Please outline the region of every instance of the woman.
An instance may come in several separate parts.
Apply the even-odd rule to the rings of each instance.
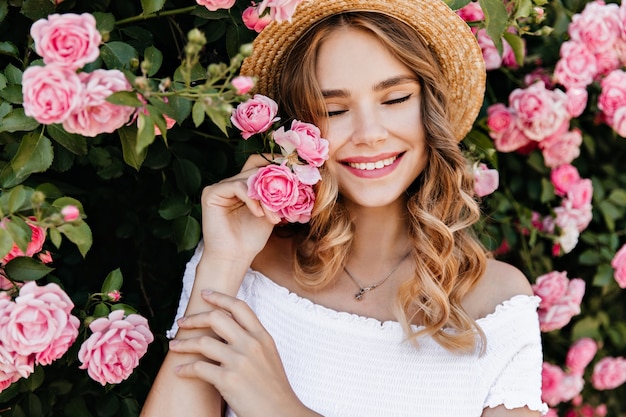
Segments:
[[[482,102],[485,73],[481,52],[469,28],[441,0],[317,0],[300,3],[291,24],[271,25],[256,38],[254,55],[245,62],[241,72],[259,76],[257,91],[277,99],[285,116],[316,123],[330,143],[329,160],[325,163],[312,220],[304,232],[275,227],[281,218],[247,196],[246,179],[268,162],[259,156],[249,158],[241,173],[203,190],[203,242],[188,265],[180,310],[185,315],[145,406],[142,416],[220,416],[225,400],[227,416],[537,416],[544,407],[540,400],[541,349],[536,311],[538,302],[524,276],[513,267],[490,259],[469,230],[480,214],[472,195],[472,180],[457,143],[468,132]]]

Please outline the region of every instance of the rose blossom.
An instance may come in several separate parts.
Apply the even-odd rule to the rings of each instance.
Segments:
[[[59,352],[63,349],[62,355],[73,342],[78,334],[78,320],[70,314],[74,304],[65,292],[55,282],[40,287],[33,281],[29,281],[21,287],[20,292],[8,314],[4,314],[0,319],[0,339],[8,350],[18,352],[23,355],[40,354],[45,361],[57,359]],[[65,329],[69,326],[74,328]]]
[[[61,211],[61,215],[63,216],[64,221],[69,222],[75,221],[76,220],[80,218],[80,212],[78,208],[76,206],[72,205],[68,205],[63,207]]]
[[[517,122],[518,126],[523,132],[525,136],[532,140],[540,141],[561,129],[563,124],[569,121],[569,115],[566,108],[567,97],[563,91],[559,90],[547,90],[542,82],[538,81],[525,89],[515,89],[509,96],[510,107],[518,115]]]
[[[35,358],[36,363],[43,365],[49,365],[55,360],[61,358],[75,341],[78,335],[78,331],[80,324],[79,318],[69,314],[69,319],[65,327],[57,337],[41,352],[36,353]]]
[[[515,123],[514,116],[508,108],[502,103],[497,103],[488,107],[487,112],[488,117],[487,120],[487,124],[489,128],[491,133],[499,135],[504,134],[509,130],[513,123]]]
[[[247,94],[254,85],[254,81],[251,77],[245,76],[235,76],[231,81],[231,83],[236,90],[236,93],[240,95]]]
[[[107,296],[110,301],[117,302],[121,299],[121,292],[118,290],[114,290],[108,293],[107,292]]]
[[[550,406],[555,406],[561,402],[560,386],[565,374],[562,369],[557,366],[544,362],[542,365],[542,371],[541,375],[542,379],[542,383],[541,387],[542,391],[541,399]]]
[[[574,15],[568,28],[568,32],[571,38],[584,44],[592,51],[599,52],[613,48],[613,47],[620,37],[622,30],[619,18],[619,9],[617,4],[606,4],[602,1],[592,1],[587,4],[582,12]]]
[[[565,364],[571,373],[579,375],[583,374],[585,369],[592,360],[598,349],[597,343],[592,338],[584,337],[575,342],[569,349],[566,358]]]
[[[15,352],[10,352],[0,343],[0,392],[21,378],[28,378],[28,376],[34,372],[34,362],[32,357],[21,355]]]
[[[558,239],[558,243],[553,249],[553,257],[559,256],[560,252],[560,249],[562,249],[564,253],[569,253],[577,246],[580,234],[576,226],[572,225],[569,225],[561,229],[561,233]]]
[[[83,86],[77,74],[72,70],[54,65],[48,65],[43,67],[37,66],[31,66],[24,71],[22,78],[23,106],[25,115],[32,117],[40,123],[45,124],[52,124],[64,122],[80,105],[83,92]]]
[[[558,133],[545,139],[538,144],[542,152],[544,158],[544,162],[547,167],[554,168],[564,164],[569,164],[580,155],[580,147],[582,143],[582,135],[579,129],[574,129],[570,131],[562,134]]]
[[[626,72],[619,70],[615,70],[600,82],[602,90],[598,99],[598,107],[602,111],[609,121],[609,125],[614,114],[620,107],[626,107]]]
[[[570,117],[574,118],[580,116],[584,110],[586,106],[588,99],[588,93],[586,89],[580,88],[571,88],[566,91],[567,99],[566,107]]]
[[[259,33],[272,21],[270,14],[265,14],[262,18],[259,14],[258,7],[250,6],[246,8],[242,14],[242,19],[245,26],[249,29]]]
[[[576,183],[581,179],[577,168],[570,164],[564,164],[552,169],[550,177],[551,182],[555,189],[555,193],[560,196],[566,195],[569,189]]]
[[[626,359],[622,357],[605,357],[595,364],[592,376],[592,385],[599,390],[607,390],[616,388],[626,382]]]
[[[319,169],[317,167],[306,164],[295,164],[291,166],[291,168],[298,179],[301,183],[309,185],[314,185],[322,179]]]
[[[547,332],[561,328],[568,324],[573,316],[580,313],[580,306],[585,290],[585,281],[579,278],[574,278],[569,281],[566,292],[557,299],[548,307],[544,307],[540,306],[538,311],[541,331]]]
[[[492,70],[500,68],[502,64],[502,58],[495,46],[494,41],[490,38],[485,29],[480,29],[476,34],[478,43],[481,49],[482,53],[485,63],[486,70]]]
[[[210,11],[215,11],[219,9],[230,9],[235,4],[236,0],[195,0],[198,5],[206,7]]]
[[[615,130],[617,134],[623,137],[626,137],[626,106],[618,108],[613,115],[613,116],[608,122],[611,127]]]
[[[128,378],[138,364],[140,359],[147,351],[148,346],[154,339],[145,318],[137,314],[131,314],[124,318],[124,310],[115,310],[106,318],[99,318],[93,321],[89,327],[93,333],[81,346],[77,358],[82,362],[80,369],[87,369],[89,376],[104,386],[108,383],[118,383]]]
[[[560,58],[555,67],[554,74],[557,81],[567,89],[574,88],[584,88],[593,82],[594,77],[598,74],[596,59],[593,53],[589,51],[585,45],[581,43],[573,41],[568,41],[561,44],[560,53]]]
[[[46,229],[43,228],[33,223],[37,218],[30,216],[26,223],[29,227],[31,231],[31,236],[25,253],[14,243],[10,251],[0,262],[3,265],[15,258],[21,256],[26,256],[31,257],[42,250],[46,237]]]
[[[243,139],[247,139],[254,134],[264,132],[268,130],[274,122],[280,120],[276,116],[278,109],[278,105],[274,100],[262,95],[256,94],[254,97],[238,105],[231,116],[231,120],[234,126],[241,130]]]
[[[469,22],[481,21],[485,19],[484,13],[480,5],[477,1],[471,1],[465,6],[457,10],[456,12],[464,21]]]
[[[588,206],[592,202],[593,188],[592,181],[589,179],[581,179],[571,186],[567,192],[567,198],[571,203],[573,208],[580,209]]]
[[[559,393],[561,402],[566,402],[571,400],[580,394],[584,386],[584,380],[582,375],[574,374],[565,374],[563,378],[559,389]]]
[[[128,123],[129,125],[137,121],[138,126],[139,124],[138,120],[139,114],[149,115],[149,112],[146,106],[138,108],[134,111],[130,122]],[[176,123],[176,120],[172,118],[165,114],[162,114],[166,125],[167,130],[171,129]],[[158,136],[163,134],[160,129],[156,123],[154,123],[154,134]],[[137,94],[137,98],[145,105],[149,104],[147,101],[141,94]],[[167,96],[163,98],[164,103],[168,103]]]
[[[41,251],[37,256],[42,263],[47,264],[53,262],[53,259],[51,253],[48,251]]]
[[[293,223],[297,222],[302,223],[307,223],[310,219],[315,200],[315,194],[311,185],[309,185],[302,183],[298,183],[298,197],[295,203],[278,211],[278,214],[287,221]]]
[[[614,278],[620,288],[626,288],[626,244],[620,248],[614,256],[611,262],[611,265],[614,269]]]
[[[67,13],[50,15],[45,19],[41,19],[32,24],[30,32],[35,44],[36,51],[43,59],[46,64],[54,64],[74,70],[82,67],[86,64],[95,61],[99,56],[99,46],[102,40],[101,36],[96,27],[96,21],[93,15],[88,13],[79,14]]]
[[[277,212],[291,205],[295,204],[298,200],[298,178],[285,164],[279,165],[270,164],[261,168],[253,175],[248,178],[248,197],[261,201],[270,210]]]
[[[474,178],[474,192],[478,197],[482,197],[488,195],[492,193],[498,188],[499,182],[499,172],[495,169],[489,169],[484,163],[480,163],[482,164],[475,165],[473,170]]]
[[[596,78],[599,76],[605,76],[614,70],[619,69],[621,66],[620,58],[617,50],[611,49],[605,51],[594,54],[596,61],[596,65],[597,69]]]
[[[558,300],[563,297],[566,293],[569,282],[566,272],[551,271],[553,272],[542,275],[537,278],[535,283],[532,287],[535,295],[539,296],[541,298],[540,307],[546,309],[550,307]]]
[[[328,158],[328,152],[329,144],[328,140],[321,138],[320,130],[314,125],[296,120],[293,120],[291,126],[291,130],[297,134],[300,140],[298,145],[296,145],[296,149],[299,156],[310,164],[316,167],[320,167]]]
[[[553,208],[556,216],[555,224],[560,228],[563,229],[570,227],[575,227],[580,232],[584,231],[592,220],[592,208],[590,204],[575,208],[573,206],[572,202],[567,199],[563,199],[559,207]]]
[[[259,14],[262,14],[266,8],[270,8],[270,15],[273,21],[279,22],[287,21],[291,23],[291,19],[294,13],[297,6],[302,0],[263,0],[259,5]]]

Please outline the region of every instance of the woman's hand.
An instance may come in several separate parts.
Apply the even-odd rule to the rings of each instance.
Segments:
[[[280,216],[264,207],[259,201],[251,199],[248,195],[247,179],[261,167],[267,165],[268,161],[259,155],[252,155],[246,162],[240,173],[234,176],[207,187],[202,192],[202,224],[205,249],[204,253],[211,257],[226,260],[237,260],[246,262],[250,264],[254,258],[264,247],[275,225],[281,221]]]
[[[214,308],[211,312],[192,315],[178,322],[181,329],[211,328],[221,340],[213,337],[203,336],[171,341],[170,348],[174,352],[198,354],[213,362],[200,360],[178,366],[175,373],[179,376],[201,379],[213,385],[239,417],[268,416],[313,416],[317,415],[302,405],[290,387],[277,350],[272,338],[246,303],[233,297],[218,292],[202,291],[202,298]]]

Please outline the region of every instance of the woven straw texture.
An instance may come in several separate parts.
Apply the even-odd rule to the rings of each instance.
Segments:
[[[461,141],[470,130],[483,102],[486,74],[484,62],[480,48],[468,25],[441,0],[304,0],[297,8],[291,23],[271,23],[254,39],[254,53],[243,62],[241,74],[259,77],[254,92],[278,99],[278,87],[284,59],[297,39],[319,21],[327,16],[347,11],[370,11],[384,13],[406,23],[418,31],[437,56],[450,91],[451,121],[457,140]]]

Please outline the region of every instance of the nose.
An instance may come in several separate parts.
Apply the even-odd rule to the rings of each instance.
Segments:
[[[388,131],[384,123],[384,120],[380,113],[375,107],[376,106],[366,105],[354,110],[356,114],[353,120],[353,128],[352,141],[356,144],[361,144],[372,145],[378,142],[386,140],[388,136]]]

